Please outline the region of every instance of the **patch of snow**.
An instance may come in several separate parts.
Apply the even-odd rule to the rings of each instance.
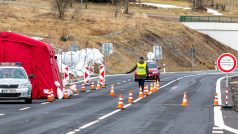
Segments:
[[[173,5],[164,4],[150,3],[140,3],[143,5],[154,6],[160,8],[167,8],[165,9],[172,8],[181,8],[185,10],[191,10],[191,8],[189,7],[184,7]],[[224,14],[218,12],[218,11],[208,8],[207,7],[207,12],[216,16],[220,16]],[[137,4],[139,4],[138,2]]]
[[[208,8],[207,7],[207,12],[216,16],[222,16],[223,14],[218,12],[218,11]]]
[[[143,5],[154,6],[160,8],[167,8],[165,9],[170,8],[181,8],[185,10],[191,10],[191,8],[189,7],[182,7],[174,5],[163,4],[151,3],[140,3]]]

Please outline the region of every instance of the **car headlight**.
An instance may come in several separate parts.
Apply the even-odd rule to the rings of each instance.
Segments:
[[[25,83],[23,84],[22,84],[18,87],[21,88],[28,88],[30,86],[29,83]]]

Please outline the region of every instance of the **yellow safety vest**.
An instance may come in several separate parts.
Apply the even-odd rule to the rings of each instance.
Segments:
[[[146,63],[140,64],[141,63],[137,63],[137,75],[146,75]]]

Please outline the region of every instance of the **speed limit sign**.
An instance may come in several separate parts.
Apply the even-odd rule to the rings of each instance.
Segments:
[[[229,53],[225,53],[221,55],[220,55],[218,59],[217,60],[217,64],[220,71],[224,73],[228,73],[232,72],[236,69],[237,65],[237,60],[235,56]]]

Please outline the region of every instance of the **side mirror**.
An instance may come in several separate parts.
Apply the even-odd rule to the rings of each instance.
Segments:
[[[34,74],[30,74],[28,78],[31,79],[35,77]]]

